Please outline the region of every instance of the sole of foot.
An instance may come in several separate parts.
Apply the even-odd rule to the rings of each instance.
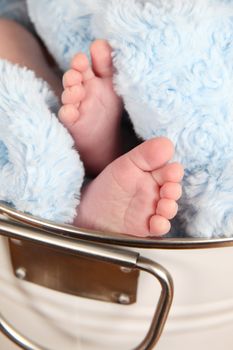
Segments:
[[[132,150],[114,161],[104,169],[102,173],[98,176],[84,189],[80,205],[77,212],[77,217],[74,224],[77,226],[107,232],[115,232],[144,237],[149,236],[160,236],[169,232],[171,226],[169,221],[176,215],[178,208],[177,201],[180,197],[182,192],[181,187],[181,181],[183,177],[183,167],[178,163],[170,163],[174,153],[174,148],[171,142],[166,138],[156,138],[145,142],[136,147]]]

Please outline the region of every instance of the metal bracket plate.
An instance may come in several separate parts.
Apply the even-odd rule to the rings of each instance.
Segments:
[[[72,254],[25,241],[14,239],[9,239],[10,253],[13,267],[16,277],[49,288],[62,292],[87,298],[128,305],[136,302],[137,288],[139,273],[138,269],[132,269],[118,266],[110,263]]]
[[[46,257],[53,251],[76,257],[77,256],[93,260],[94,267],[96,265],[95,261],[117,265],[121,272],[127,273],[129,268],[149,273],[152,276],[160,283],[161,288],[161,292],[150,327],[146,335],[139,345],[134,348],[134,350],[148,350],[154,348],[160,337],[167,319],[173,298],[173,292],[174,290],[172,278],[168,271],[156,262],[142,256],[137,252],[120,248],[117,242],[124,243],[121,239],[117,241],[113,240],[111,246],[101,239],[107,237],[106,234],[98,234],[98,242],[92,232],[75,228],[71,226],[58,225],[51,222],[45,222],[25,214],[18,212],[0,204],[0,235],[13,239],[12,243],[21,247],[21,241],[33,244],[36,252],[40,252],[40,247],[45,247],[49,249],[45,254]],[[46,350],[18,332],[0,313],[0,332],[2,332],[11,340],[23,349],[28,350]],[[16,271],[19,278],[26,279],[28,271],[20,262]],[[31,261],[35,261],[35,255],[31,254],[29,261],[29,267]],[[41,254],[39,254],[38,262],[43,260]],[[26,254],[27,249],[23,242],[25,253]],[[74,231],[76,236],[70,236]],[[114,277],[110,274],[110,280]]]

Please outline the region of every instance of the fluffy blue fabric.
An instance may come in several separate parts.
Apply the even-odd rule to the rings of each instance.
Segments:
[[[184,193],[180,203],[179,222],[188,235],[209,237],[214,236],[233,236],[233,182],[232,177],[233,155],[233,118],[232,114],[233,56],[233,0],[103,0],[70,0],[66,1],[44,0],[38,1],[28,0],[29,12],[38,31],[62,69],[66,69],[73,55],[78,51],[88,51],[88,47],[93,38],[100,37],[109,40],[114,50],[114,63],[116,68],[115,83],[117,91],[123,98],[137,134],[145,139],[161,135],[168,136],[176,145],[176,158],[185,165]]]
[[[28,28],[28,29],[32,30],[32,25],[28,15],[26,0],[0,0],[0,17],[2,17],[14,20],[22,24]]]
[[[57,100],[45,82],[35,77],[34,73],[5,61],[1,60],[0,65],[0,182],[0,200],[8,203],[22,211],[28,212],[34,215],[60,222],[71,222],[76,214],[76,208],[79,202],[80,187],[83,181],[83,167],[78,155],[73,148],[73,140],[66,130],[58,121],[54,113],[58,107]]]
[[[168,136],[176,145],[176,158],[185,165],[184,192],[180,205],[179,220],[187,234],[193,236],[233,236],[233,230],[233,101],[233,1],[201,0],[148,1],[126,0],[99,0],[99,6],[95,4],[92,11],[96,11],[93,22],[93,31],[109,40],[114,50],[114,63],[117,69],[115,80],[118,92],[122,95],[138,135],[145,139],[162,135]]]
[[[93,39],[91,32],[90,25],[91,15],[85,0],[42,0],[38,1],[32,0],[27,0],[27,3],[30,17],[38,33],[57,62],[62,70],[68,69],[71,60],[77,52],[84,52],[89,55],[89,49],[90,43]]]

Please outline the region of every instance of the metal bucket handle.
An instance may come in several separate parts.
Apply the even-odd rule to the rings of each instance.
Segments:
[[[161,286],[161,294],[148,332],[143,340],[134,350],[141,350],[152,349],[158,341],[164,327],[171,305],[173,297],[173,284],[171,276],[166,269],[152,260],[142,257],[136,252],[130,251],[109,245],[96,242],[86,241],[85,238],[81,239],[67,236],[69,229],[74,227],[66,225],[65,231],[62,226],[57,225],[39,220],[1,205],[0,208],[0,235],[10,238],[24,240],[43,245],[73,254],[89,257],[99,260],[103,260],[124,267],[137,269],[149,273],[158,280]],[[25,350],[46,350],[34,343],[19,333],[0,315],[0,330],[11,340]],[[90,231],[85,233],[91,235]],[[51,228],[53,225],[53,231]]]
[[[22,213],[0,203],[0,213],[10,220],[25,224],[47,232],[54,233],[68,237],[77,238],[89,242],[93,242],[127,247],[146,248],[169,249],[189,249],[218,248],[228,246],[233,246],[233,237],[229,238],[224,237],[222,233],[219,233],[219,238],[193,238],[189,237],[185,238],[161,238],[157,239],[136,237],[132,235],[128,235],[110,232],[102,232],[78,228],[70,225],[59,224]]]
[[[173,284],[172,279],[168,271],[163,267],[157,263],[141,256],[138,253],[112,246],[118,246],[169,249],[192,249],[218,247],[233,245],[233,238],[197,239],[148,239],[112,233],[103,233],[81,229],[68,225],[61,225],[27,215],[12,209],[4,205],[0,205],[0,235],[12,238],[30,241],[36,243],[41,244],[74,254],[86,256],[112,263],[125,267],[135,268],[149,273],[157,279],[161,286],[161,293],[151,325],[144,339],[134,350],[148,350],[153,348],[158,341],[165,325],[171,305],[173,297]],[[14,342],[22,348],[28,350],[46,350],[35,344],[21,335],[0,315],[0,330]]]

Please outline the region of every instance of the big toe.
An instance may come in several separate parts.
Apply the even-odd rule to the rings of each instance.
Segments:
[[[171,141],[164,137],[157,137],[159,138],[154,138],[150,140],[146,141],[135,148],[128,153],[130,160],[139,168],[143,171],[147,171],[151,172],[159,168],[163,167],[166,163],[170,161],[173,156],[174,152],[174,147]]]
[[[92,44],[90,49],[92,61],[93,69],[96,75],[100,77],[100,78],[104,78],[111,77],[113,74],[113,69],[111,53],[112,51],[110,45],[104,40],[95,40]]]

